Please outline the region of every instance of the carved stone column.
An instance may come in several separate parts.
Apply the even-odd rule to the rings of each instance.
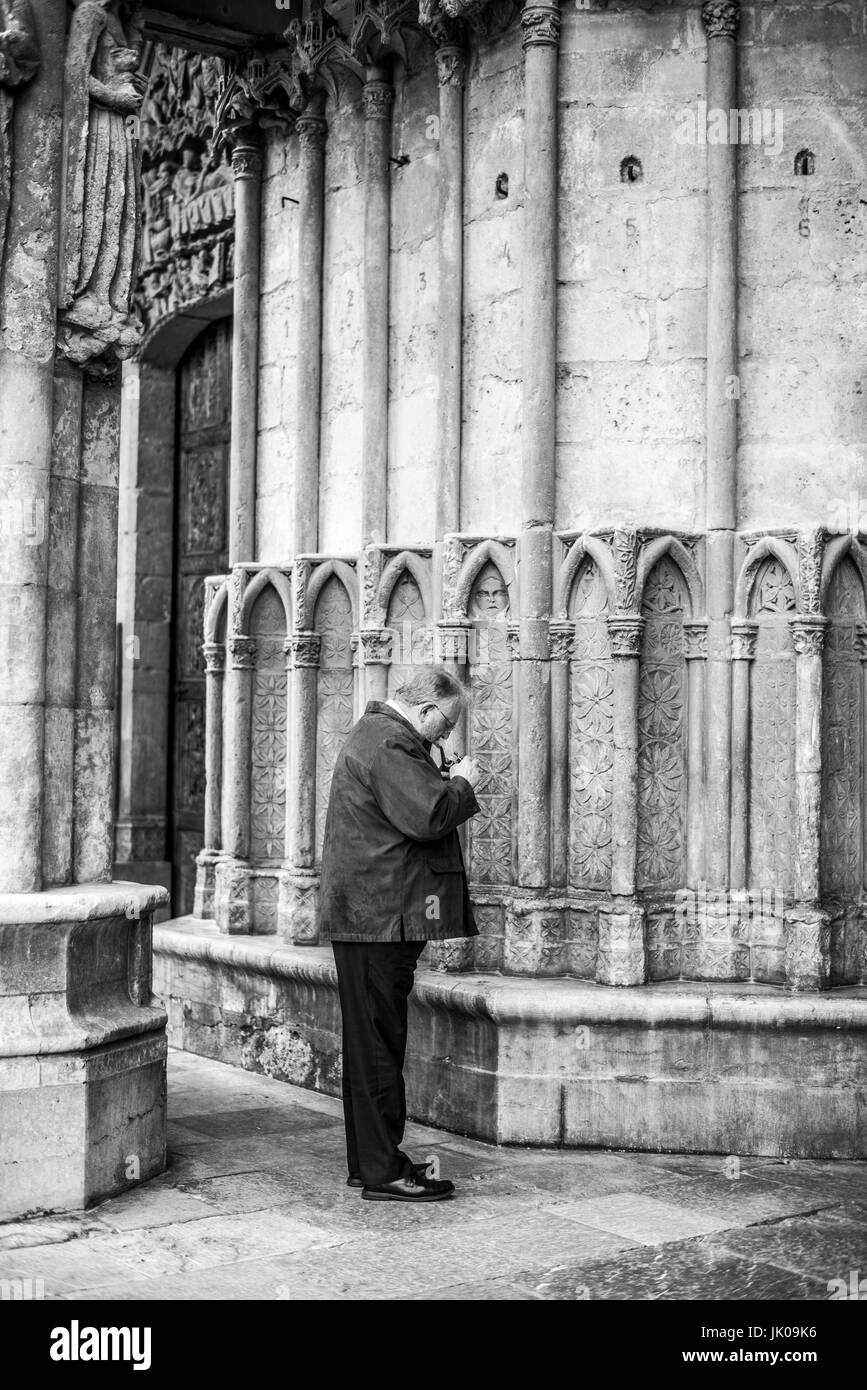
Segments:
[[[644,910],[635,898],[638,818],[637,782],[638,778],[638,712],[639,666],[643,621],[639,615],[622,613],[607,619],[613,662],[613,777],[612,800],[612,910],[600,913],[600,936],[597,972],[597,982],[615,985],[632,985],[645,982],[646,972]]]
[[[757,634],[756,622],[751,621],[732,622],[732,650],[733,672],[732,715],[731,846],[730,851],[730,884],[733,891],[748,889],[749,795],[750,663],[755,657]]]
[[[394,91],[384,68],[370,66],[363,86],[365,177],[364,268],[363,420],[362,427],[362,546],[386,543],[387,534],[389,245],[390,241],[390,158]]]
[[[821,775],[822,650],[828,619],[816,612],[791,619],[791,628],[796,657],[795,770],[796,796],[796,904],[785,916],[787,930],[786,949],[786,972],[790,986],[801,991],[828,987],[830,970],[830,918],[819,906],[819,874]]]
[[[552,624],[550,632],[551,648],[551,759],[552,885],[564,888],[568,877],[569,805],[569,672],[574,643],[574,624]]]
[[[731,672],[728,617],[733,607],[733,532],[736,522],[737,390],[737,152],[735,143],[707,144],[708,191],[707,436],[706,490],[708,651],[707,702],[712,715],[707,724],[707,879],[712,889],[726,889],[729,866],[731,728]],[[736,36],[740,9],[739,0],[708,0],[701,11],[708,42],[707,107],[727,111],[736,108]]]
[[[104,30],[104,10],[84,4],[72,12],[63,0],[18,1],[0,20],[0,609],[0,1176],[0,1220],[84,1206],[157,1174],[165,1167],[165,1011],[151,999],[152,912],[168,900],[164,888],[112,882],[113,689],[115,641],[119,363],[138,338],[124,297],[134,276],[138,186],[134,143],[121,108],[136,111],[141,96],[122,71],[98,108],[93,98],[94,34]],[[134,44],[116,22],[105,34],[98,61],[111,64]],[[102,185],[93,173],[92,152],[97,145],[106,156]]]
[[[318,548],[320,415],[324,207],[324,171],[327,124],[322,114],[318,96],[296,123],[299,146],[298,273],[296,425],[293,545],[293,554],[316,552]]]
[[[445,43],[437,48],[436,61],[439,95],[439,269],[438,372],[439,376],[436,539],[460,529],[460,490],[462,339],[464,126],[464,93],[466,58],[464,48],[458,43]]]
[[[392,631],[386,628],[362,629],[360,636],[363,655],[366,700],[385,701],[388,697],[388,668],[391,663]]]
[[[235,182],[235,229],[229,504],[229,565],[252,561],[255,555],[256,466],[260,288],[260,244],[262,155],[260,138],[248,130],[232,150],[232,165]]]
[[[284,644],[287,655],[287,669],[292,690],[290,709],[291,722],[287,818],[288,873],[281,878],[278,919],[280,933],[286,940],[313,944],[317,937],[318,875],[315,869],[317,690],[321,637],[314,631],[298,631]]]
[[[223,754],[223,695],[226,649],[222,642],[205,642],[203,646],[205,661],[205,734],[205,771],[206,781],[203,848],[197,857],[197,874],[193,914],[197,917],[210,918],[214,917],[215,866],[222,853],[222,776]]]
[[[558,4],[527,2],[522,13],[525,82],[524,165],[522,500],[522,526],[519,542],[519,657],[517,668],[519,749],[518,753],[518,881],[522,886],[547,887],[550,880],[550,760],[551,726],[548,630],[552,585],[552,536],[555,482],[557,199],[557,90],[560,19]]]
[[[237,858],[247,858],[249,851],[249,782],[252,690],[252,675],[256,652],[255,638],[245,635],[230,636],[227,643],[230,660],[227,711],[225,775],[226,799],[223,843],[226,852]]]
[[[688,768],[686,833],[686,863],[687,883],[692,886],[704,878],[705,843],[704,838],[704,737],[706,718],[706,685],[707,625],[703,621],[684,622],[685,657],[687,668],[688,746],[687,752]]]

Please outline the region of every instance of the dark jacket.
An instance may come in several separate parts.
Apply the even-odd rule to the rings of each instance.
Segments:
[[[470,903],[457,827],[480,810],[471,785],[460,776],[447,782],[427,750],[427,744],[399,712],[383,702],[371,701],[349,734],[338,757],[332,777],[323,844],[320,898],[320,927],[325,940],[400,942],[402,918],[405,940],[437,940],[478,935]]]

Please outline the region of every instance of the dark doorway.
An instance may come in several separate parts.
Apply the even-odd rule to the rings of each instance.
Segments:
[[[226,572],[228,563],[227,526],[232,321],[229,317],[213,323],[194,342],[177,368],[177,409],[178,431],[175,470],[175,517],[172,634],[172,716],[169,817],[172,864],[172,916],[189,914],[193,907],[197,855],[203,845],[205,780],[205,681],[203,647],[204,576]]]

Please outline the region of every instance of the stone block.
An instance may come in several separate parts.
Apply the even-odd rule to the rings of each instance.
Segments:
[[[650,344],[650,317],[647,305],[620,291],[597,291],[583,283],[562,286],[558,304],[558,358],[567,362],[641,360],[647,357]]]

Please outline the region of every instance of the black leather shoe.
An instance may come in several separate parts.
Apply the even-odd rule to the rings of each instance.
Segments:
[[[362,1188],[365,1186],[363,1178],[358,1173],[350,1173],[347,1178],[346,1182],[346,1186],[352,1188]],[[426,1174],[427,1168],[427,1164],[414,1164],[413,1167],[417,1175],[422,1177]]]
[[[407,1174],[385,1184],[364,1186],[361,1198],[368,1200],[393,1200],[415,1202],[435,1201],[450,1197],[454,1192],[454,1185],[451,1181],[430,1179],[425,1177],[416,1170],[412,1173]]]

